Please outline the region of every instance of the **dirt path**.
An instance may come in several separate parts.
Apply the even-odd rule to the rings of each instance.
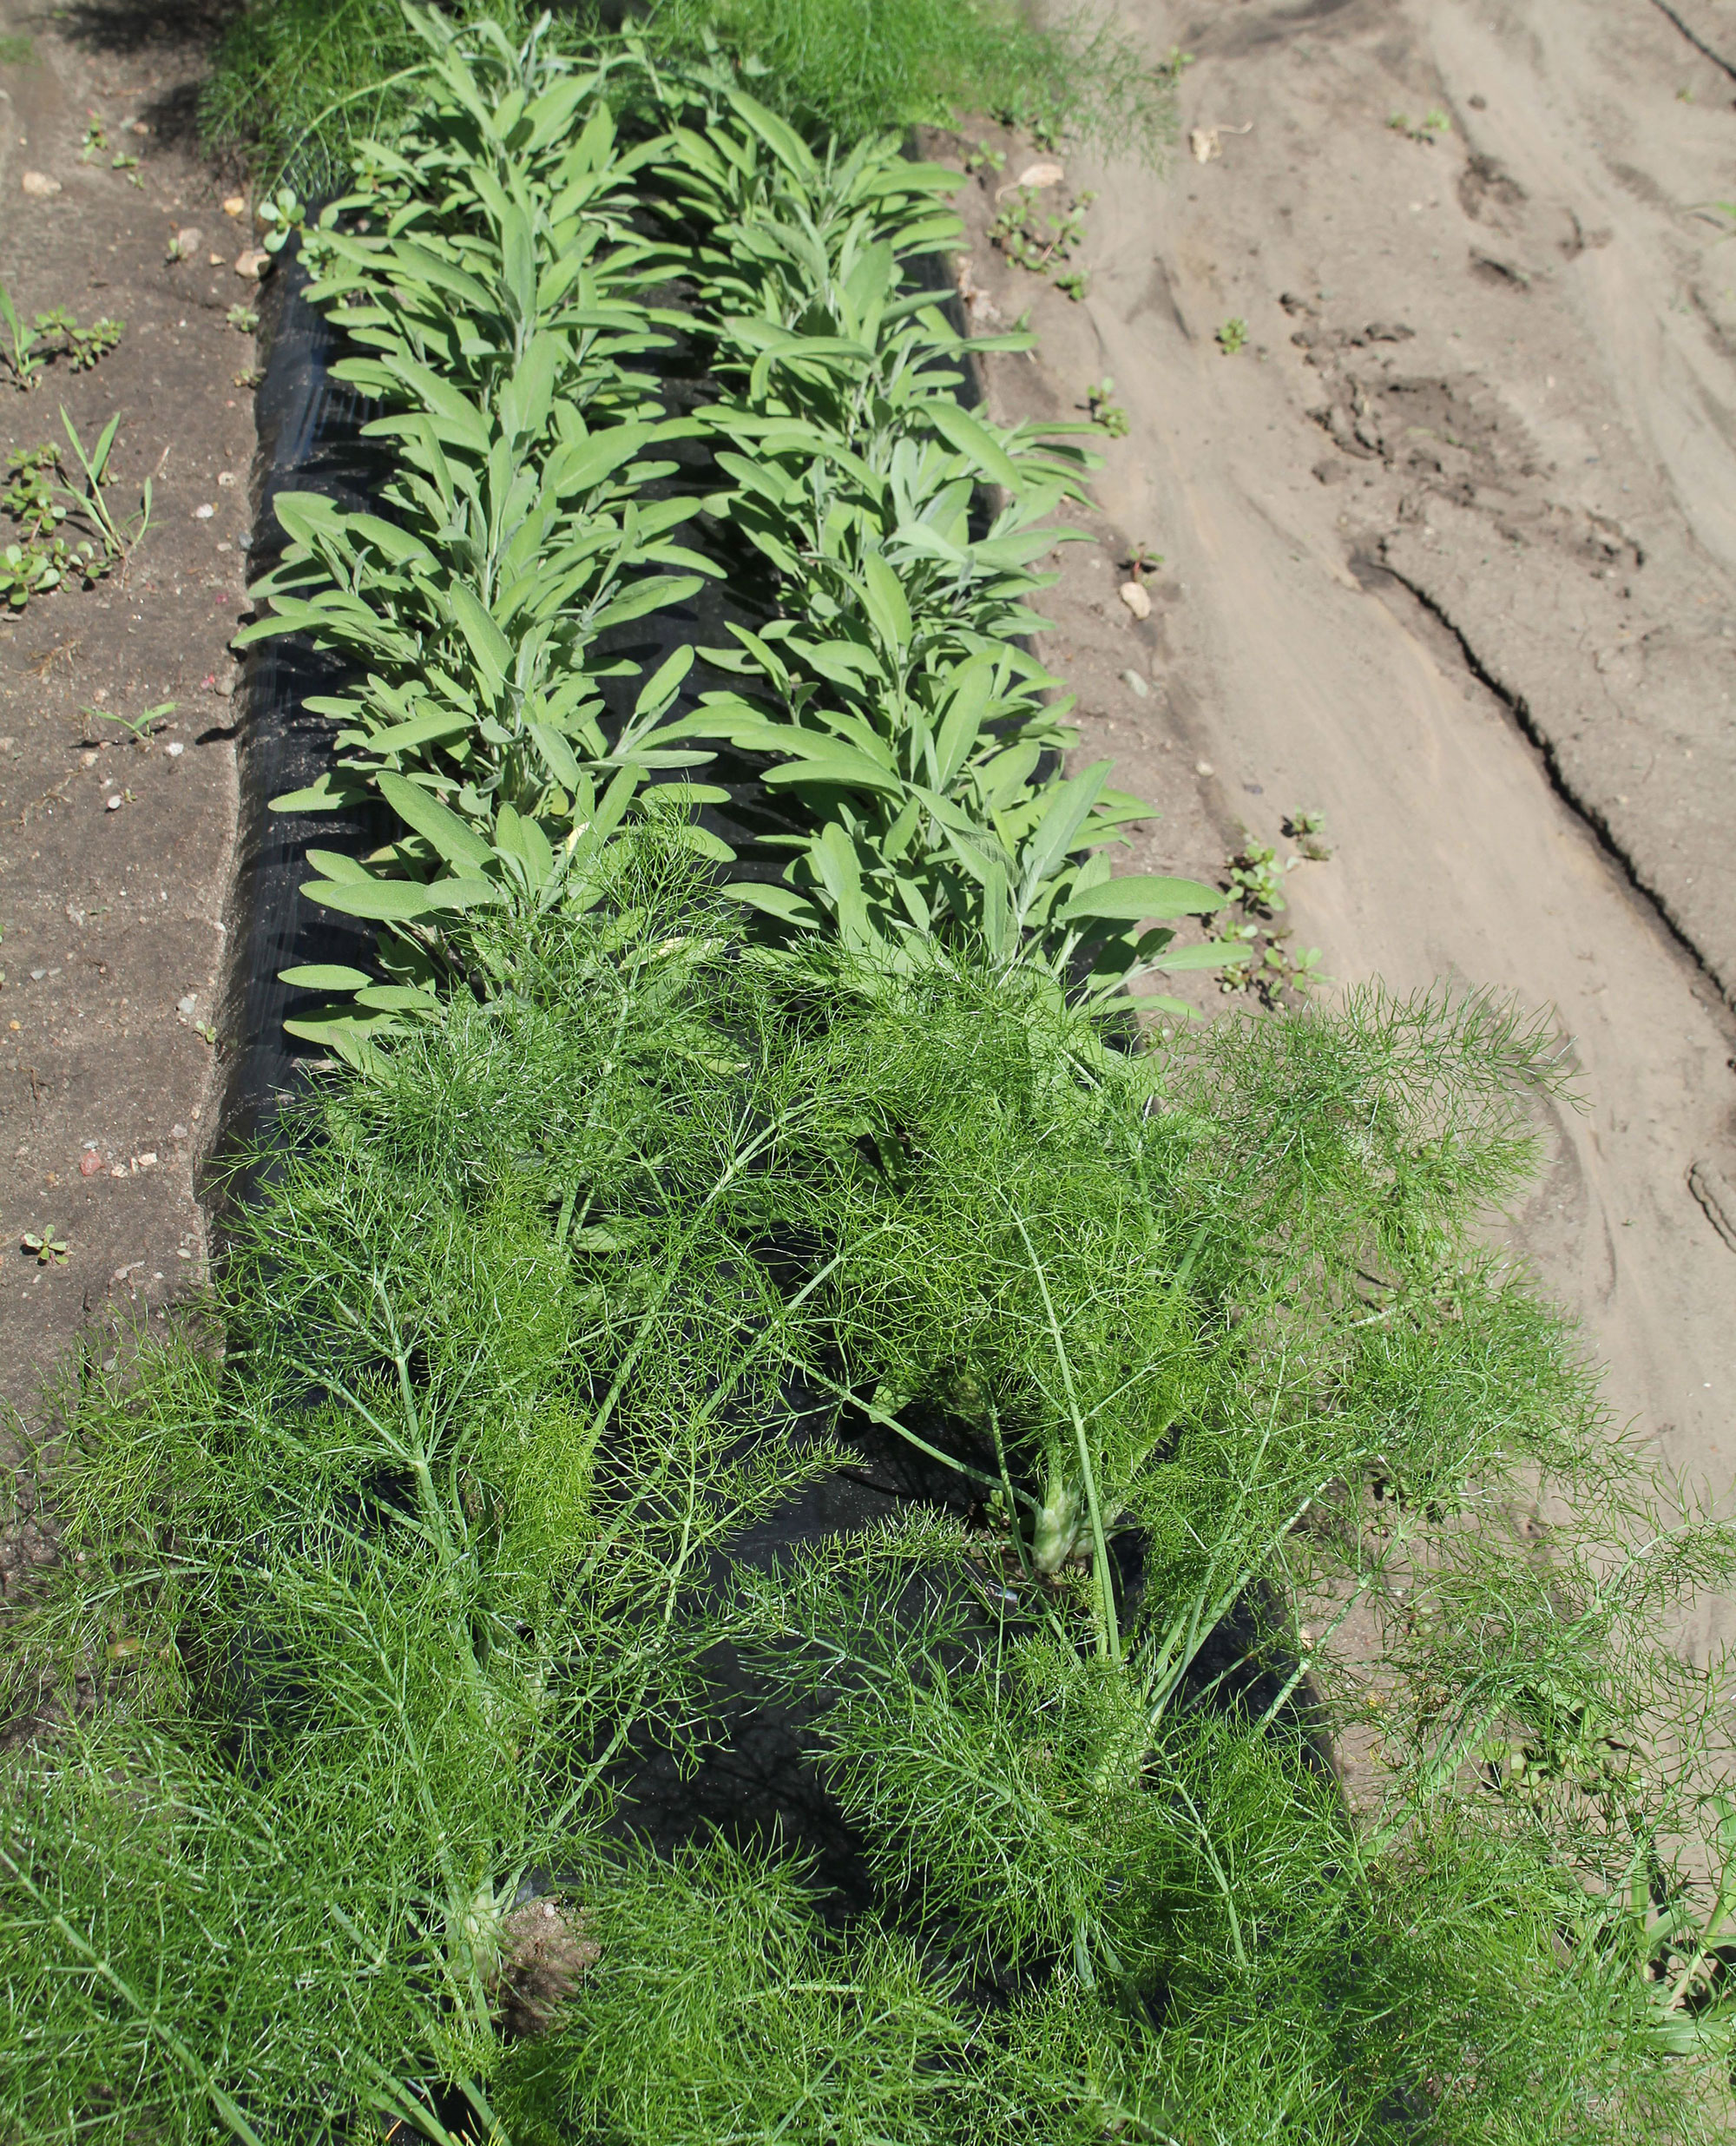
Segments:
[[[1290,7],[1231,0],[1206,11],[1137,0],[1124,14],[1158,56],[1177,44],[1199,56],[1182,81],[1183,147],[1167,178],[1075,158],[1061,193],[1092,188],[1081,303],[1010,267],[983,234],[1016,162],[972,191],[971,287],[1008,319],[1031,307],[1042,360],[995,359],[990,390],[1001,415],[1075,409],[1107,374],[1131,425],[1100,480],[1094,543],[1068,548],[1052,653],[1081,695],[1087,747],[1117,754],[1120,779],[1166,808],[1140,864],[1209,872],[1250,832],[1270,840],[1286,811],[1324,806],[1337,857],[1291,876],[1297,931],[1340,981],[1493,985],[1555,1011],[1576,1052],[1585,1115],[1562,1114],[1559,1162],[1522,1225],[1548,1286],[1583,1316],[1615,1406],[1685,1478],[1727,1497],[1736,1459],[1736,1258],[1688,1182],[1694,1164],[1736,1177],[1736,1035],[1724,995],[1736,981],[1736,883],[1725,848],[1736,811],[1736,246],[1692,207],[1733,194],[1736,82],[1648,0],[1345,0]],[[1116,601],[1117,561],[1141,542],[1167,556],[1141,622]],[[1736,7],[1699,7],[1696,34],[1736,56]],[[1706,1603],[1695,1642],[1736,1634],[1733,1606]],[[1184,136],[1217,128],[1218,155],[1196,163]],[[1227,357],[1215,338],[1234,319],[1247,342]]]
[[[110,505],[123,520],[153,477],[152,525],[125,568],[89,589],[69,584],[0,615],[0,1395],[36,1419],[40,1380],[92,1321],[148,1316],[201,1268],[204,1242],[193,1173],[211,1130],[214,1004],[222,954],[235,802],[229,641],[242,609],[253,431],[251,394],[234,377],[253,365],[253,340],[227,324],[228,308],[258,297],[232,266],[250,240],[191,141],[194,95],[217,9],[113,4],[48,10],[0,0],[0,277],[22,315],[66,306],[82,324],[103,314],[126,322],[119,345],[94,368],[74,373],[60,357],[27,393],[0,365],[0,458],[60,440],[62,404],[88,443],[118,413]],[[171,702],[149,747],[131,741],[122,721]],[[40,1265],[23,1244],[49,1229],[69,1254]],[[0,1550],[0,1594],[12,1555],[29,1553],[29,1532]],[[167,259],[171,234],[193,228],[184,260]],[[22,533],[0,515],[0,546]]]

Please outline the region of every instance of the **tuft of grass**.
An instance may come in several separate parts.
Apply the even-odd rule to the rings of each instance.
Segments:
[[[1174,88],[1182,56],[1152,63],[1121,30],[1079,16],[1051,29],[1033,28],[1007,0],[650,0],[628,27],[654,56],[674,61],[722,54],[739,65],[755,96],[806,130],[847,138],[983,112],[1044,139],[1069,133],[1156,161],[1174,136]],[[207,148],[245,152],[264,186],[286,178],[306,194],[329,192],[345,178],[352,146],[369,135],[391,138],[410,109],[426,49],[396,0],[257,0],[224,36],[201,109]],[[539,11],[522,0],[452,0],[443,10],[455,23],[496,23],[516,43],[529,34]],[[549,26],[549,42],[573,49],[602,43],[610,10],[584,0]]]
[[[1174,136],[1173,87],[1180,60],[1152,63],[1121,30],[1079,13],[1054,27],[1038,28],[1007,0],[651,0],[642,27],[649,41],[675,51],[699,51],[712,38],[756,69],[755,94],[800,124],[849,137],[891,127],[949,122],[964,112],[983,112],[1042,138],[1069,133],[1154,157]]]
[[[256,0],[225,33],[201,102],[201,131],[207,151],[244,153],[264,187],[287,178],[304,194],[318,196],[340,188],[348,177],[352,147],[368,136],[391,137],[411,107],[429,49],[397,0]],[[517,0],[457,0],[444,10],[457,23],[494,22],[517,42],[527,35],[538,10]]]

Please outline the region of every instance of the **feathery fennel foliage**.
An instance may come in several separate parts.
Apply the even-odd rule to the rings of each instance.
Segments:
[[[1341,1016],[1220,1024],[1166,1055],[1119,1055],[1042,979],[944,960],[898,975],[838,949],[757,953],[648,836],[616,846],[592,909],[468,925],[470,990],[309,1103],[199,1320],[67,1390],[53,1495],[65,1558],[16,1623],[7,1655],[16,1739],[0,1777],[0,2137],[36,2140],[350,2139],[387,2114],[433,2139],[679,2141],[1548,2140],[1713,2136],[1701,2097],[1727,2057],[1720,2021],[1719,1819],[1706,1721],[1716,1694],[1655,1637],[1668,1598],[1729,1568],[1718,1531],[1658,1528],[1561,1325],[1479,1245],[1478,1220],[1529,1168],[1527,1090],[1552,1078],[1544,1040],[1483,1002],[1357,1000]],[[659,1748],[703,1767],[744,1688],[790,1709],[872,1879],[871,1905],[842,1916],[786,1839],[750,1827],[649,1853],[640,1769]],[[824,1515],[904,1439],[941,1488],[842,1533]],[[1310,1741],[1321,1718],[1353,1733],[1358,1692],[1338,1658],[1378,1665],[1384,1745],[1338,1783]],[[1537,1550],[1510,1523],[1542,1481],[1587,1519]],[[1353,1645],[1313,1649],[1318,1695],[1289,1667],[1336,1603],[1364,1620]]]

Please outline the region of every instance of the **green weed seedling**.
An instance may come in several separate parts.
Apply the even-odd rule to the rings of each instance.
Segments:
[[[65,355],[75,372],[91,368],[120,342],[125,329],[124,322],[104,317],[83,328],[64,306],[36,314],[28,327],[20,318],[9,292],[0,284],[0,318],[7,330],[11,349],[5,352],[17,387],[33,388],[49,358]]]
[[[80,159],[87,164],[95,161],[100,154],[108,153],[111,146],[100,117],[93,112],[81,144]],[[122,150],[115,150],[109,156],[109,169],[125,174],[134,187],[142,187],[142,179],[137,174],[138,158]]]
[[[91,369],[105,355],[117,346],[125,332],[125,322],[104,316],[98,319],[87,328],[81,328],[75,320],[69,320],[66,329],[68,352],[72,371],[77,372]]]
[[[25,532],[0,550],[0,598],[14,611],[76,576],[89,585],[126,561],[148,530],[152,484],[146,478],[139,510],[126,524],[117,521],[102,494],[119,417],[113,418],[89,452],[63,407],[62,420],[84,482],[82,487],[63,481],[59,451],[48,445],[16,452],[8,459],[6,488],[0,495],[0,506]],[[63,531],[76,516],[90,533],[69,543]]]
[[[1077,300],[1085,294],[1088,280],[1082,270],[1067,265],[1085,237],[1086,214],[1097,195],[1088,189],[1065,205],[1049,207],[1050,190],[1032,186],[1016,187],[990,226],[990,237],[1013,264],[1033,273],[1049,275],[1063,294]]]
[[[1088,385],[1086,392],[1088,411],[1093,423],[1109,438],[1123,438],[1129,431],[1130,423],[1127,411],[1113,401],[1114,379],[1107,376],[1101,382]]]
[[[124,523],[116,519],[103,496],[103,487],[110,481],[108,465],[120,421],[120,412],[111,417],[91,448],[88,450],[63,405],[59,414],[85,482],[83,490],[69,491],[95,528],[108,566],[124,563],[148,532],[154,492],[150,477],[143,479],[140,506],[133,517]]]
[[[226,317],[227,325],[239,332],[247,335],[254,333],[258,328],[260,317],[256,310],[240,302],[230,306]]]
[[[33,596],[48,593],[59,584],[64,575],[67,555],[65,546],[57,539],[48,544],[9,543],[0,547],[0,598],[10,611],[22,610]]]
[[[1326,861],[1332,853],[1323,838],[1325,814],[1313,811],[1292,813],[1284,822],[1284,833],[1297,844],[1297,853],[1282,859],[1274,846],[1250,839],[1226,866],[1229,899],[1235,918],[1219,936],[1227,951],[1220,988],[1225,994],[1249,989],[1271,1008],[1299,999],[1331,981],[1321,972],[1319,949],[1291,950],[1288,930],[1272,921],[1286,909],[1285,886],[1288,874],[1306,861]]]
[[[1160,569],[1165,564],[1165,556],[1158,553],[1141,543],[1121,563],[1134,582],[1142,582],[1145,576]]]
[[[1248,329],[1246,322],[1240,317],[1232,317],[1225,321],[1215,332],[1215,339],[1222,354],[1233,357],[1243,350],[1248,341]]]
[[[292,236],[306,230],[306,208],[293,188],[281,186],[260,203],[258,218],[264,227],[263,246],[272,254],[281,251]]]
[[[1409,140],[1431,147],[1451,130],[1451,122],[1449,115],[1439,108],[1431,108],[1420,121],[1413,122],[1404,113],[1394,113],[1386,122],[1389,129],[1400,133]]]
[[[26,1233],[22,1238],[22,1249],[34,1256],[38,1266],[59,1265],[69,1256],[71,1247],[58,1237],[54,1225],[46,1225],[40,1233]]]
[[[36,449],[15,451],[7,459],[5,490],[0,493],[0,509],[23,525],[30,540],[49,536],[65,520],[70,506],[65,488],[56,481],[59,469],[57,451],[47,443]]]
[[[81,713],[92,719],[115,723],[122,729],[135,746],[148,749],[152,738],[162,727],[168,716],[175,711],[178,704],[171,700],[145,710],[135,718],[92,704],[81,708]]]
[[[1325,815],[1318,810],[1303,810],[1291,813],[1283,823],[1283,833],[1298,845],[1302,857],[1311,861],[1329,861],[1333,852],[1325,839]]]

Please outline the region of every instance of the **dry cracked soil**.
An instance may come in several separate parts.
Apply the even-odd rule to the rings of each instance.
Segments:
[[[1736,885],[1722,849],[1736,806],[1736,6],[1728,0],[1124,0],[1120,20],[1154,58],[1181,49],[1180,138],[1166,160],[1068,154],[1038,217],[1087,194],[1077,298],[1009,260],[990,227],[1034,148],[989,126],[931,145],[955,161],[980,142],[1004,159],[967,187],[961,298],[979,328],[1029,313],[1041,350],[990,360],[985,387],[998,417],[1084,415],[1095,385],[1124,414],[1077,543],[1059,550],[1047,653],[1079,692],[1083,750],[1161,808],[1127,861],[1213,879],[1249,839],[1299,860],[1285,881],[1290,950],[1318,945],[1328,986],[1495,988],[1555,1021],[1575,1068],[1580,1104],[1557,1111],[1553,1164],[1516,1229],[1547,1286],[1582,1318],[1616,1413],[1690,1489],[1729,1498],[1736,1389]],[[194,89],[220,10],[75,7],[48,16],[0,0],[0,35],[30,38],[32,64],[0,63],[0,276],[22,306],[122,316],[128,335],[95,370],[0,395],[0,450],[37,444],[63,398],[82,430],[121,410],[119,493],[155,472],[155,523],[123,578],[43,599],[0,625],[0,1154],[6,1157],[0,1387],[32,1418],[38,1379],[92,1323],[161,1304],[203,1259],[195,1175],[216,1091],[207,1010],[220,984],[234,813],[228,639],[240,615],[252,428],[230,257],[247,243],[190,141]],[[1325,811],[1332,859],[1305,862],[1280,829],[1298,810]],[[173,699],[172,727],[141,751],[110,721]],[[1733,1604],[1705,1601],[1683,1641],[1702,1654],[1733,1633]],[[80,155],[93,114],[138,168]],[[21,1246],[52,1223],[71,1252],[42,1267]],[[201,227],[189,260],[165,259],[173,231]],[[1179,986],[1208,1013],[1224,1002],[1198,977]]]

